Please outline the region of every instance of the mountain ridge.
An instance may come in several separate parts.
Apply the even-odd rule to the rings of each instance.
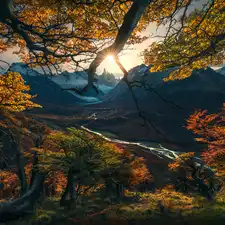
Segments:
[[[144,90],[144,88],[133,88],[133,92],[138,102],[142,114],[151,122],[150,131],[148,131],[142,126],[144,122],[138,111],[132,95],[125,82],[121,80],[114,90],[105,97],[102,107],[114,109],[114,113],[110,114],[108,113],[103,116],[99,115],[99,119],[90,124],[90,128],[101,130],[106,130],[115,134],[122,139],[136,140],[137,141],[141,139],[148,141],[149,140],[162,143],[163,141],[159,134],[160,132],[172,142],[177,143],[190,143],[196,148],[192,133],[185,129],[186,121],[193,112],[198,109],[205,109],[211,112],[218,112],[225,100],[225,77],[210,68],[193,71],[192,76],[183,80],[179,80],[164,82],[163,78],[168,76],[173,67],[169,71],[150,73],[149,66],[142,65],[129,71],[128,80],[135,81],[133,80],[145,81],[151,87],[149,91]],[[153,127],[157,128],[158,133]]]

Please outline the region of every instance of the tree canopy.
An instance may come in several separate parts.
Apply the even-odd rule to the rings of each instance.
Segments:
[[[144,51],[145,62],[154,65],[153,70],[162,70],[172,66],[179,66],[179,69],[173,72],[168,79],[182,79],[190,75],[192,70],[204,67],[213,64],[221,64],[224,59],[224,26],[225,20],[224,5],[224,1],[220,0],[209,0],[197,6],[195,0],[143,0],[83,1],[51,1],[1,0],[0,21],[0,33],[1,37],[0,50],[4,51],[13,46],[19,46],[18,53],[23,60],[30,65],[35,66],[39,65],[51,68],[59,69],[59,65],[65,62],[70,62],[77,68],[82,68],[85,63],[91,63],[88,70],[89,78],[89,86],[93,86],[95,71],[108,54],[113,54],[116,56],[127,46],[134,44],[143,42],[148,37],[144,37],[141,32],[151,23],[155,23],[166,26],[167,30],[163,36],[162,41],[153,43],[149,48]]]
[[[41,107],[41,106],[32,102],[32,99],[36,96],[33,96],[26,92],[30,91],[30,87],[29,86],[25,84],[25,82],[22,77],[19,73],[11,72],[7,72],[9,73],[0,76],[0,108],[15,112],[23,111],[26,109],[30,109],[36,107]]]

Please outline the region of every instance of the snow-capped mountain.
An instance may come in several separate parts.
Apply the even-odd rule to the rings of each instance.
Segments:
[[[32,94],[36,94],[38,95],[36,99],[38,103],[61,104],[82,104],[99,103],[100,99],[97,97],[92,97],[90,92],[88,96],[83,96],[78,94],[72,90],[73,88],[80,89],[84,88],[87,84],[87,73],[82,71],[73,73],[65,72],[59,75],[53,76],[46,76],[42,74],[37,71],[30,68],[25,64],[21,63],[13,63],[9,69],[10,71],[19,72],[23,77],[27,84],[31,85],[31,90]],[[103,83],[100,85],[97,84],[97,87],[102,94],[107,93],[113,89],[113,86],[108,86]]]
[[[50,79],[58,84],[63,88],[65,89],[74,88],[81,89],[87,85],[88,76],[86,72],[82,71],[78,72],[74,72],[74,73],[67,72],[63,72],[62,74],[55,76],[51,77]],[[96,76],[97,80],[96,85],[99,90],[105,94],[112,90],[115,86],[117,83],[114,84],[114,83],[111,84],[105,79],[100,75],[101,76]]]
[[[223,67],[217,70],[216,71],[221,74],[224,75],[225,75],[225,67]]]

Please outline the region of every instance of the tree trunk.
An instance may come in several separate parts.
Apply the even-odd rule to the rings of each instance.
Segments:
[[[38,172],[37,163],[38,165],[38,157],[37,152],[34,152],[33,164],[32,175],[31,173],[30,188],[31,188]]]
[[[46,174],[42,173],[38,173],[30,189],[21,197],[12,201],[13,202],[4,203],[0,204],[0,222],[7,222],[11,220],[16,220],[19,218],[33,213],[34,206],[36,202],[39,198],[42,192],[43,188],[44,181],[46,176]]]
[[[68,194],[70,198],[69,201],[71,202],[75,200],[75,193],[74,176],[72,170],[69,170],[68,172],[67,179],[67,183],[66,188],[60,200],[60,206],[65,206],[68,201],[67,200]]]
[[[20,181],[21,191],[20,189],[20,194],[21,196],[25,194],[27,192],[28,188],[26,177],[25,171],[24,168],[24,164],[21,160],[21,154],[19,151],[16,155],[16,161],[18,172],[18,176]]]
[[[93,88],[94,76],[96,70],[101,63],[106,58],[107,54],[112,54],[116,56],[122,51],[127,41],[132,33],[136,27],[139,21],[145,10],[151,2],[153,0],[135,0],[131,7],[127,13],[124,18],[123,24],[121,26],[119,30],[116,38],[113,44],[99,52],[89,67],[88,72],[88,86],[83,89],[85,90],[88,88]]]
[[[21,197],[10,202],[0,204],[0,222],[7,222],[11,220],[16,220],[21,217],[32,214],[35,204],[43,192],[43,187],[45,179],[47,174],[39,171],[37,167],[33,167],[33,169],[32,174],[36,175],[34,176],[36,177],[32,177],[32,184],[30,185],[30,189],[23,195]],[[38,164],[38,160],[36,158],[36,164]],[[33,173],[33,172],[35,169],[35,173]]]

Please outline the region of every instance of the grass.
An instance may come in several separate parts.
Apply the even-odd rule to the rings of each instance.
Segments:
[[[167,189],[163,189],[157,193],[137,193],[141,199],[139,202],[128,205],[120,205],[116,212],[117,216],[125,218],[128,220],[132,218],[137,221],[142,221],[141,225],[148,221],[152,224],[163,224],[165,221],[167,225],[171,223],[172,224],[197,224],[195,225],[204,224],[204,225],[213,223],[220,224],[224,224],[225,214],[225,192],[223,191],[217,194],[215,202],[208,202],[205,198],[191,194],[187,195]],[[159,201],[165,207],[163,213],[160,209]],[[129,195],[136,194],[131,192],[130,191]]]
[[[32,217],[19,221],[7,223],[7,225],[20,225],[24,224],[29,225],[60,225],[58,224],[69,225],[76,224],[83,225],[91,224],[95,225],[106,224],[115,224],[119,225],[134,224],[140,225],[149,224],[154,225],[167,224],[198,225],[202,224],[206,225],[210,224],[224,225],[225,215],[225,192],[224,190],[218,193],[214,202],[208,202],[205,198],[192,194],[183,194],[168,188],[165,188],[154,193],[146,193],[126,191],[126,199],[117,203],[115,198],[112,202],[109,198],[105,198],[102,194],[102,189],[88,196],[82,196],[82,200],[75,205],[71,205],[71,209],[59,207],[59,199],[55,198],[47,198],[41,205],[37,205],[36,212]],[[164,210],[161,209],[163,204]]]

